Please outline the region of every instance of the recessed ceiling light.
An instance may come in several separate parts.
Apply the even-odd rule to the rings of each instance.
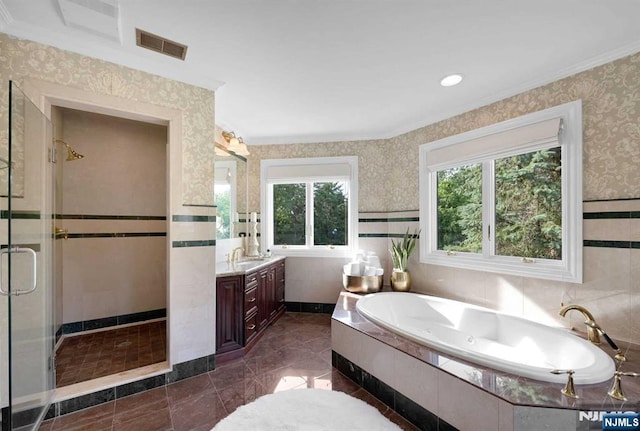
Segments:
[[[445,76],[440,82],[441,85],[445,87],[455,86],[461,82],[463,78],[461,74],[452,74]]]

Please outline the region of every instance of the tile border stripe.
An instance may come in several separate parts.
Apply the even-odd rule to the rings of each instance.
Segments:
[[[200,247],[209,247],[216,246],[216,239],[210,240],[194,240],[172,241],[172,248]]]
[[[59,335],[67,335],[90,330],[107,328],[125,324],[142,322],[153,319],[164,318],[168,317],[166,308],[165,308],[134,313],[119,315],[96,319],[66,323],[63,323],[56,333],[56,337],[59,338]]]
[[[614,211],[610,212],[583,212],[583,220],[610,219],[636,219],[640,218],[640,211]]]
[[[37,211],[11,211],[11,219],[18,219],[39,220],[41,217],[41,213]],[[9,210],[0,210],[0,219],[9,219]]]
[[[583,240],[583,247],[594,247],[611,248],[634,249],[640,249],[640,241],[617,241],[595,240]]]
[[[216,222],[216,216],[191,215],[179,215],[177,214],[172,216],[172,221],[175,222]]]
[[[91,238],[113,238],[136,237],[165,237],[167,236],[166,232],[129,232],[125,233],[115,232],[110,233],[69,233],[67,236],[68,239]],[[60,235],[57,239],[63,239]]]
[[[165,216],[155,216],[133,215],[102,215],[80,214],[56,214],[55,219],[78,220],[147,220],[159,220],[163,221],[168,218]]]

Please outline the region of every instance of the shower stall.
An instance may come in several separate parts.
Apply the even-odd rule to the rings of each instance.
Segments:
[[[167,126],[60,107],[52,104],[50,115],[46,115],[11,81],[7,139],[0,148],[0,307],[8,312],[0,311],[0,406],[2,410],[1,430],[35,430],[49,411],[49,406],[60,401],[60,387],[65,385],[63,399],[115,384],[121,371],[130,370],[127,379],[135,379],[168,367],[166,319],[167,309],[167,151],[168,147]],[[95,345],[82,341],[80,334],[72,345],[86,344],[66,355],[75,359],[69,364],[55,364],[60,345],[87,330],[93,339],[113,337],[95,332],[106,330],[120,341],[112,343],[114,356],[126,356],[125,369],[114,359],[109,367],[97,368],[86,378],[62,379],[78,361],[80,351],[95,357]],[[125,137],[128,126],[139,131],[137,135]],[[71,126],[69,118],[81,119],[79,126]],[[143,332],[148,334],[149,343],[140,342]],[[90,121],[106,121],[108,125],[98,126]],[[60,126],[60,118],[66,118],[65,131]],[[79,368],[87,375],[84,361]],[[78,323],[90,325],[77,330]],[[95,379],[88,387],[87,379]]]

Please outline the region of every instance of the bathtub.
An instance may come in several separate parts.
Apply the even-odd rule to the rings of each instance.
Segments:
[[[586,340],[563,329],[551,327],[531,321],[462,302],[413,293],[384,292],[367,295],[359,299],[356,306],[359,313],[380,326],[414,341],[440,351],[479,365],[529,378],[548,382],[565,383],[568,376],[551,374],[554,369],[571,369],[575,371],[574,380],[576,384],[589,384],[598,383],[611,379],[616,368],[613,360],[603,350]]]

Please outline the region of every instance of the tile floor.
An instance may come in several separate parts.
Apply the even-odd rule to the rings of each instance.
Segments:
[[[121,328],[65,337],[56,354],[56,386],[60,387],[109,375],[164,361],[166,357],[166,320],[140,324]]]
[[[63,430],[68,431],[154,431],[158,430],[187,431],[209,430],[218,422],[239,407],[252,401],[259,396],[279,391],[310,387],[341,391],[370,403],[403,429],[412,431],[417,429],[368,393],[356,385],[331,366],[330,316],[325,314],[287,313],[267,330],[263,337],[245,357],[218,365],[214,371],[175,383],[47,421],[40,426],[41,431]]]

